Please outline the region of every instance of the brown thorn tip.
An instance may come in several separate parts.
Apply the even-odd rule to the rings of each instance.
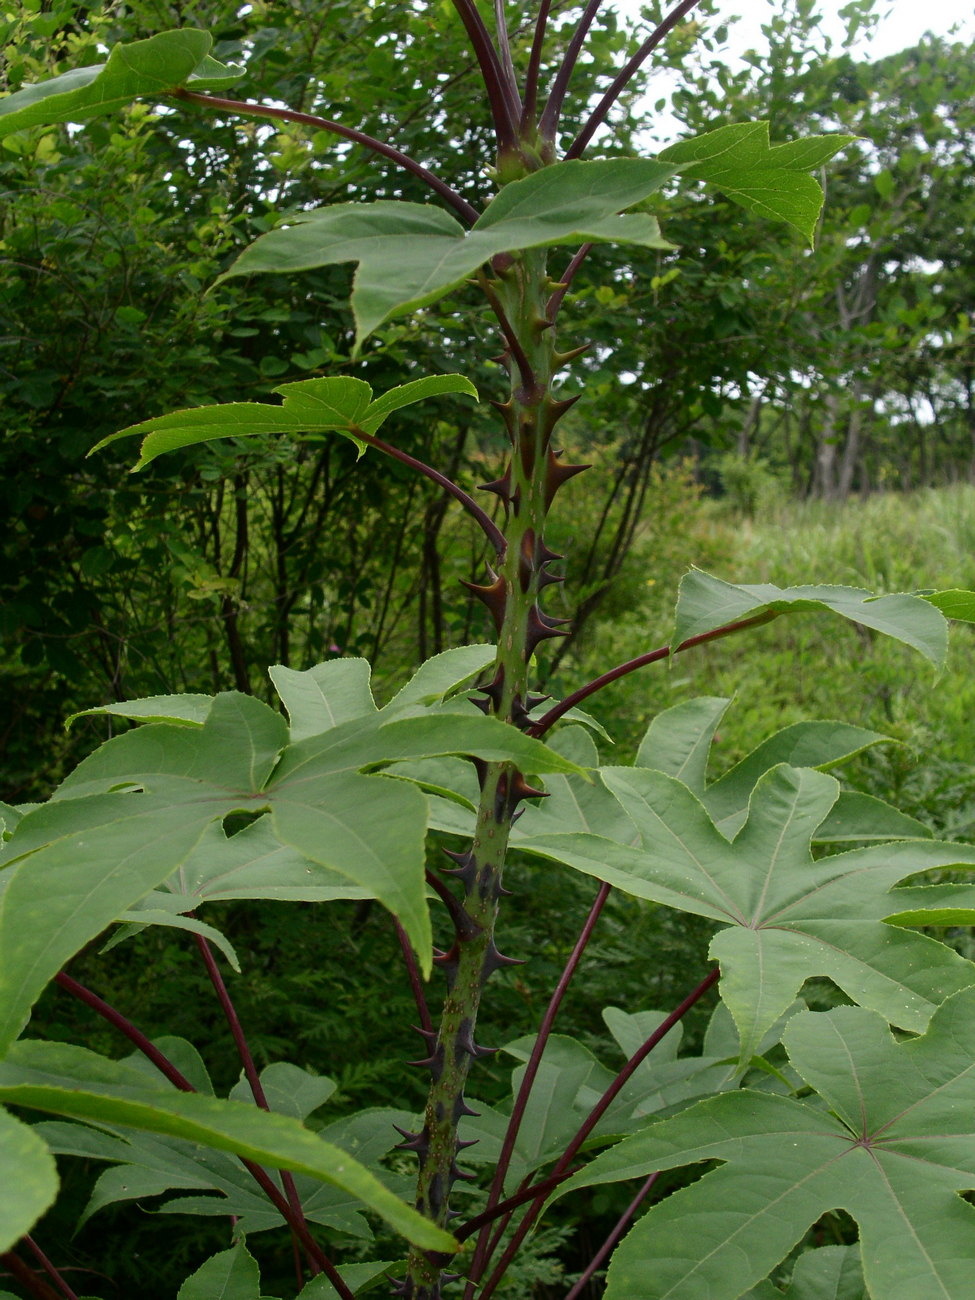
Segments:
[[[487,607],[496,626],[496,630],[500,633],[503,625],[507,600],[506,588],[503,576],[495,576],[489,584],[476,584],[464,579],[460,580],[466,588]]]

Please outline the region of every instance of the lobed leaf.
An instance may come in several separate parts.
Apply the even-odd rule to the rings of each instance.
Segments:
[[[113,47],[106,64],[72,70],[48,81],[27,87],[0,100],[0,137],[38,125],[67,122],[81,123],[121,107],[140,97],[161,98],[184,84],[198,89],[219,89],[239,79],[241,71],[221,64],[208,55],[213,39],[204,31],[188,28]]]
[[[676,779],[648,769],[602,768],[600,777],[620,802],[637,834],[633,842],[583,832],[538,834],[518,844],[525,851],[562,862],[637,896],[710,918],[722,926],[712,942],[711,954],[722,966],[721,995],[731,1009],[740,1033],[743,1063],[756,1054],[762,1036],[792,1002],[805,979],[828,974],[852,999],[875,1009],[903,1028],[922,1030],[937,1005],[951,993],[975,983],[975,966],[936,941],[882,923],[901,909],[894,885],[908,875],[954,864],[975,865],[975,851],[967,846],[913,840],[812,859],[811,846],[838,799],[838,783],[823,773],[781,765],[765,773],[752,791],[746,821],[731,843],[718,831],[700,800]],[[917,894],[904,900],[916,910]],[[944,895],[931,902],[945,907]]]
[[[783,589],[770,584],[733,585],[696,569],[681,579],[672,644],[678,646],[689,639],[742,619],[766,615],[771,618],[784,613],[825,610],[889,636],[917,650],[939,668],[943,666],[947,650],[947,626],[944,616],[925,598],[907,594],[876,596],[863,589],[838,586],[808,586]]]
[[[374,773],[392,763],[455,754],[515,762],[530,772],[580,772],[579,766],[495,718],[430,708],[413,717],[396,711],[354,718],[291,745],[285,719],[254,698],[231,693],[215,697],[202,726],[153,722],[114,738],[85,760],[61,785],[52,801],[23,817],[7,846],[8,869],[0,878],[0,1051],[18,1035],[37,996],[72,955],[132,907],[179,914],[158,887],[181,868],[185,874],[171,891],[188,897],[375,898],[398,916],[427,969],[433,954],[424,878],[424,845],[429,809],[413,783]],[[238,813],[260,816],[259,829],[226,838],[210,825]],[[261,881],[261,859],[271,859],[275,870]]]
[[[429,397],[451,393],[478,397],[476,388],[465,376],[455,374],[425,377],[394,389],[373,402],[371,386],[362,380],[345,375],[296,381],[278,386],[273,391],[284,398],[280,407],[264,403],[230,403],[180,410],[130,426],[103,439],[91,449],[91,454],[123,437],[145,434],[133,473],[142,469],[163,453],[226,437],[242,437],[273,433],[304,434],[335,431],[355,441],[361,455],[366,447],[358,433],[374,434],[392,412]]]
[[[656,1122],[599,1157],[560,1191],[593,1186],[705,1160],[721,1160],[724,1165],[656,1205],[635,1225],[614,1255],[607,1279],[606,1300],[733,1300],[761,1281],[823,1213],[844,1208],[858,1221],[864,1280],[873,1300],[964,1300],[971,1293],[970,1260],[975,1249],[975,1210],[960,1195],[975,1188],[975,988],[954,994],[936,1011],[924,1036],[897,1043],[881,1017],[860,1008],[843,1007],[827,1013],[802,1012],[791,1020],[783,1039],[793,1066],[829,1107],[744,1090],[711,1098],[674,1117]],[[834,1273],[835,1295],[857,1295],[840,1284],[846,1264]],[[794,1278],[794,1295],[831,1295],[828,1290],[801,1289]],[[764,1300],[770,1295],[767,1287],[755,1293]]]
[[[674,168],[661,162],[631,158],[557,163],[503,187],[469,232],[439,207],[390,201],[339,205],[288,216],[289,225],[267,233],[244,251],[224,276],[293,272],[343,262],[358,262],[352,297],[358,344],[389,319],[428,305],[461,284],[497,254],[583,241],[630,243],[652,248],[672,248],[661,236],[656,219],[648,215],[619,215],[623,210],[649,196],[674,174]]]
[[[671,164],[683,176],[702,180],[714,186],[747,211],[789,224],[812,245],[824,198],[822,187],[808,172],[822,166],[838,152],[857,140],[855,136],[837,134],[814,136],[774,146],[770,144],[768,121],[729,125],[671,146],[658,155],[661,160]]]

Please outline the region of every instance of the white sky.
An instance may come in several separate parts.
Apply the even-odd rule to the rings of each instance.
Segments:
[[[958,39],[975,40],[975,3],[970,0],[881,0],[876,6],[876,12],[882,16],[872,39],[861,39],[853,47],[855,53],[866,58],[877,59],[911,46],[927,31],[946,36],[953,25],[960,25]],[[727,0],[719,7],[721,16],[739,14],[741,19],[734,26],[729,43],[732,49],[762,48],[761,26],[779,5],[763,0]],[[844,5],[843,0],[821,0],[819,7],[831,36],[838,40],[843,32],[843,25],[837,14]]]

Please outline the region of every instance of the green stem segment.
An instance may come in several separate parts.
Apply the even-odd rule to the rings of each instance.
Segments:
[[[499,496],[506,510],[503,549],[487,583],[470,587],[492,613],[499,638],[494,675],[480,707],[523,729],[535,701],[529,695],[530,661],[539,642],[561,634],[559,623],[541,610],[539,597],[546,586],[561,580],[547,571],[558,557],[545,546],[543,535],[547,512],[559,487],[584,467],[563,464],[551,444],[555,425],[572,403],[556,400],[551,392],[553,376],[568,358],[556,352],[554,324],[546,309],[556,285],[547,277],[545,252],[531,252],[495,259],[495,278],[485,288],[506,340],[504,359],[512,381],[508,401],[497,404],[510,439],[511,455],[503,475],[485,488]],[[464,1175],[457,1165],[459,1121],[469,1111],[463,1097],[470,1061],[491,1051],[476,1044],[475,1031],[482,990],[491,973],[512,961],[499,953],[494,936],[510,827],[520,801],[538,794],[510,763],[478,764],[481,795],[474,838],[468,852],[453,855],[464,895],[451,910],[456,935],[451,949],[436,960],[447,976],[448,988],[438,1032],[426,1034],[432,1051],[426,1061],[432,1077],[421,1133],[408,1136],[405,1146],[419,1156],[417,1207],[440,1226],[448,1226],[451,1185]],[[403,1294],[411,1300],[438,1300],[446,1257],[413,1250]]]

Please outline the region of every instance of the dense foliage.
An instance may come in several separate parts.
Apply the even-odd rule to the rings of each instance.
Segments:
[[[963,257],[945,236],[963,225],[968,183],[957,141],[971,109],[965,51],[935,39],[875,68],[829,52],[803,0],[768,24],[773,60],[730,75],[684,0],[639,49],[681,73],[673,108],[691,136],[648,157],[639,100],[598,160],[580,160],[607,111],[592,103],[631,48],[609,13],[576,63],[598,2],[489,34],[472,2],[456,0],[456,16],[406,5],[228,10],[206,35],[152,7],[77,13],[69,6],[9,18],[4,183],[14,197],[1,231],[10,319],[6,456],[30,473],[7,476],[8,789],[0,924],[0,1138],[17,1189],[0,1194],[3,1264],[25,1295],[79,1295],[63,1242],[80,1213],[85,1292],[111,1285],[167,1297],[352,1296],[389,1278],[412,1300],[456,1295],[769,1298],[785,1294],[962,1298],[972,1249],[968,1032],[975,976],[962,929],[974,921],[965,820],[887,803],[871,755],[886,739],[854,708],[847,723],[794,720],[766,681],[764,727],[737,730],[734,756],[710,758],[730,702],[715,695],[641,698],[642,727],[616,693],[639,669],[752,630],[830,618],[944,664],[947,617],[973,621],[970,574],[902,575],[875,570],[852,586],[794,584],[811,573],[687,574],[672,618],[656,600],[687,556],[683,537],[707,477],[748,515],[774,508],[777,477],[829,500],[885,480],[938,481],[969,472],[971,400]],[[606,760],[604,731],[579,707],[604,688],[634,761]],[[568,442],[591,450],[601,481],[587,494],[552,439],[571,407]],[[195,1217],[176,1238],[126,1214],[125,1203],[175,1194],[161,1210]],[[818,172],[856,136],[821,218]],[[477,394],[500,393],[497,348],[511,385],[497,407],[510,459]],[[401,1068],[413,1018],[426,1045],[421,1075]],[[902,1169],[937,1134],[926,1180]],[[499,909],[506,946],[533,956],[524,972],[494,942]],[[228,1030],[239,1060],[197,1049]],[[698,1181],[673,1171],[702,1160],[728,1162]],[[233,1001],[216,954],[248,977]],[[482,1044],[485,1034],[517,1062],[511,1079]],[[592,345],[559,351],[555,323]],[[50,723],[83,712],[64,741]],[[367,658],[387,669],[376,695]],[[857,790],[826,769],[860,772]]]

